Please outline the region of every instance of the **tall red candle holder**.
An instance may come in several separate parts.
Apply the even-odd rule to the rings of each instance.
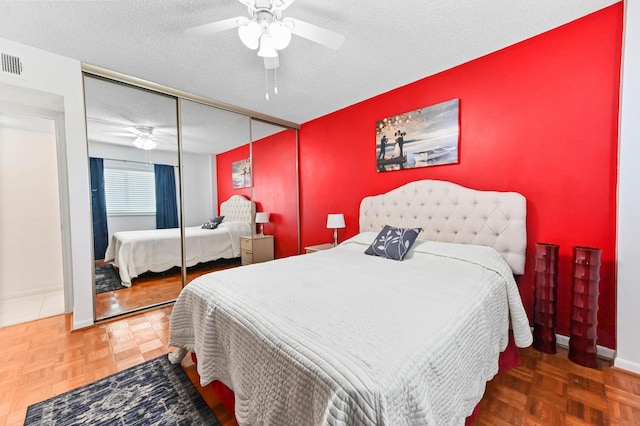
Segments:
[[[593,368],[597,367],[597,319],[600,273],[600,265],[601,249],[590,247],[575,246],[573,250],[572,299],[570,323],[569,359],[580,365]]]
[[[552,354],[556,353],[556,331],[558,264],[558,256],[559,246],[555,244],[543,243],[537,243],[535,253],[535,283],[533,347],[542,352]]]

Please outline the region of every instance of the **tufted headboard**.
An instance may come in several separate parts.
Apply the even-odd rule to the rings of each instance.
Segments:
[[[240,195],[234,195],[220,204],[220,215],[225,216],[224,221],[240,221],[252,224],[255,216],[255,203]]]
[[[359,223],[361,232],[368,231],[379,232],[386,224],[397,227],[423,227],[419,239],[490,246],[500,252],[512,269],[514,274],[520,275],[524,273],[526,241],[526,199],[520,193],[473,190],[450,182],[434,180],[422,180],[409,183],[380,195],[366,197],[361,201]]]

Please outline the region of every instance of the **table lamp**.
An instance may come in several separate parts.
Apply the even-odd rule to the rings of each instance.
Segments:
[[[268,223],[269,219],[270,213],[266,212],[258,212],[256,213],[255,222],[259,224],[260,224],[260,235],[264,237],[264,223]]]
[[[334,229],[334,241],[333,245],[336,246],[338,243],[338,228],[345,228],[345,223],[343,214],[328,214],[326,227]]]

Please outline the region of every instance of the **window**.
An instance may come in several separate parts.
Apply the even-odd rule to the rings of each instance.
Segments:
[[[107,168],[105,164],[104,172],[106,204],[107,206],[107,215],[155,215],[156,211],[155,200],[155,178],[153,170],[137,170],[125,168]]]

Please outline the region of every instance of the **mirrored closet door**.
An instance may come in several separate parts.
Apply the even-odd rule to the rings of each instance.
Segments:
[[[245,115],[189,100],[180,99],[180,107],[182,135],[182,158],[183,210],[185,230],[184,250],[185,254],[185,285],[198,276],[211,272],[241,265],[239,239],[252,235],[253,219],[250,191],[239,194],[230,194],[225,191],[218,193],[218,155],[246,147],[246,152],[250,152],[250,118]],[[231,177],[231,171],[223,167],[223,172],[228,172]],[[215,226],[216,219],[223,221]]]
[[[182,261],[179,198],[180,194],[177,107],[177,98],[94,77],[84,76],[89,160],[90,165],[95,269],[95,319],[103,319],[174,300],[182,289]]]
[[[256,205],[258,222],[257,237],[260,241],[254,246],[259,248],[273,245],[273,257],[278,258],[299,254],[300,250],[299,243],[298,178],[297,130],[284,127],[256,119],[251,119],[251,134],[252,138],[251,149],[253,164],[253,179],[252,198]]]
[[[258,119],[250,112],[188,94],[85,65],[85,97],[90,170],[95,264],[95,319],[99,320],[171,302],[176,299],[184,285],[202,274],[245,264],[244,252],[253,248],[254,239],[266,235],[271,244],[270,252],[262,261],[299,254],[299,229],[297,155],[297,130],[287,122],[262,116]],[[256,223],[256,211],[260,213],[260,229]]]

